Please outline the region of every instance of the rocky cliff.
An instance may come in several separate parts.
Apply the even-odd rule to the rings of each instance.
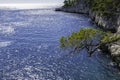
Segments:
[[[87,4],[85,4],[85,0],[80,0],[73,5],[68,7],[64,7],[64,6],[60,8],[57,8],[56,11],[63,11],[73,13],[79,13],[88,14],[89,12],[89,5]]]
[[[120,31],[120,30],[117,29],[120,27],[120,9],[118,9],[119,11],[118,12],[111,15],[107,15],[99,14],[101,15],[96,14],[96,12],[95,11],[91,11],[90,6],[90,4],[88,4],[87,5],[86,0],[79,0],[75,3],[74,4],[74,5],[68,7],[64,7],[64,6],[60,8],[56,9],[56,11],[63,11],[73,13],[79,13],[88,14],[93,21],[100,27],[106,30],[109,30],[115,32]]]
[[[79,13],[88,14],[90,16],[91,20],[95,22],[99,27],[105,30],[108,30],[114,32],[118,34],[120,34],[120,10],[118,7],[118,12],[111,14],[113,15],[109,15],[97,14],[94,10],[93,12],[90,8],[90,4],[88,4],[87,5],[86,0],[79,0],[75,3],[74,4],[74,5],[67,7],[62,7],[58,9],[55,10],[58,11],[62,11],[74,13]],[[109,50],[110,50],[111,54],[114,59],[118,64],[120,67],[120,56],[119,58],[120,54],[120,41],[117,42],[108,46]]]
[[[108,16],[107,14],[107,16],[102,14],[100,15],[99,15],[94,12],[90,11],[89,14],[89,15],[94,22],[101,28],[105,30],[108,30],[114,32],[119,32],[119,30],[118,30],[120,26],[120,14],[115,14]]]

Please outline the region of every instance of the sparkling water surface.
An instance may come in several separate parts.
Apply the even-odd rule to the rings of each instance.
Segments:
[[[52,9],[30,9],[28,10],[0,10],[0,80],[120,80],[120,72],[116,69],[108,65],[110,62],[109,56],[106,56],[102,54],[97,53],[92,56],[93,57],[88,57],[85,51],[83,51],[78,54],[72,55],[64,58],[64,55],[68,54],[70,52],[59,48],[59,39],[61,36],[65,36],[69,35],[72,31],[77,31],[81,28],[89,27],[93,27],[94,25],[89,22],[89,18],[88,17],[84,15],[67,13],[61,12],[56,12]]]

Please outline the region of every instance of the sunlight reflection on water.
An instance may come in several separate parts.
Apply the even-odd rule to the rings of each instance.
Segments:
[[[0,34],[6,34],[4,35],[13,34],[15,32],[14,28],[13,28],[9,26],[10,27],[2,26],[4,27],[0,27]]]
[[[2,47],[6,47],[10,45],[11,45],[12,41],[3,41],[5,42],[0,42],[0,49]]]
[[[48,8],[53,8],[54,7],[63,5],[64,4],[54,3],[42,3],[44,4],[36,3],[18,3],[14,4],[16,3],[11,4],[7,3],[9,4],[0,4],[1,10],[2,8],[7,9],[35,9]]]

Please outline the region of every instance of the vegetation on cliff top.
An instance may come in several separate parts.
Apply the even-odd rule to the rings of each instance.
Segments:
[[[97,12],[99,14],[108,14],[119,13],[120,11],[120,0],[83,0],[87,6],[88,4],[90,8],[90,9]],[[65,0],[64,3],[64,7],[67,7],[75,5],[75,3],[80,2],[80,0]]]
[[[90,3],[92,3],[90,7],[91,10],[95,11],[99,14],[102,14],[100,13],[105,14],[113,14],[119,12],[120,8],[120,0],[87,0],[88,2],[93,1]]]
[[[105,32],[101,30],[99,30],[92,28],[81,28],[78,32],[74,32],[70,35],[66,37],[64,37],[64,36],[60,38],[60,47],[62,48],[69,49],[73,50],[69,53],[74,53],[78,52],[82,50],[86,50],[88,52],[89,56],[90,56],[98,50],[101,46],[102,45],[111,45],[109,44],[114,43],[119,40],[120,40],[120,35],[114,34],[110,32]]]
[[[80,0],[65,0],[64,3],[64,7],[68,7],[74,5],[75,3],[76,2]]]

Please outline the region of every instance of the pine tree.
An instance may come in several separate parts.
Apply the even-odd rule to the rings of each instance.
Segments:
[[[60,39],[60,46],[61,48],[65,48],[66,49],[70,48],[73,50],[69,53],[75,53],[85,49],[88,53],[89,55],[90,56],[98,50],[101,46],[102,45],[108,45],[112,43],[114,43],[119,40],[120,40],[120,35],[115,34],[110,32],[105,32],[101,30],[99,30],[92,28],[84,28],[80,29],[78,32],[74,32],[70,35],[66,37],[62,36]]]

